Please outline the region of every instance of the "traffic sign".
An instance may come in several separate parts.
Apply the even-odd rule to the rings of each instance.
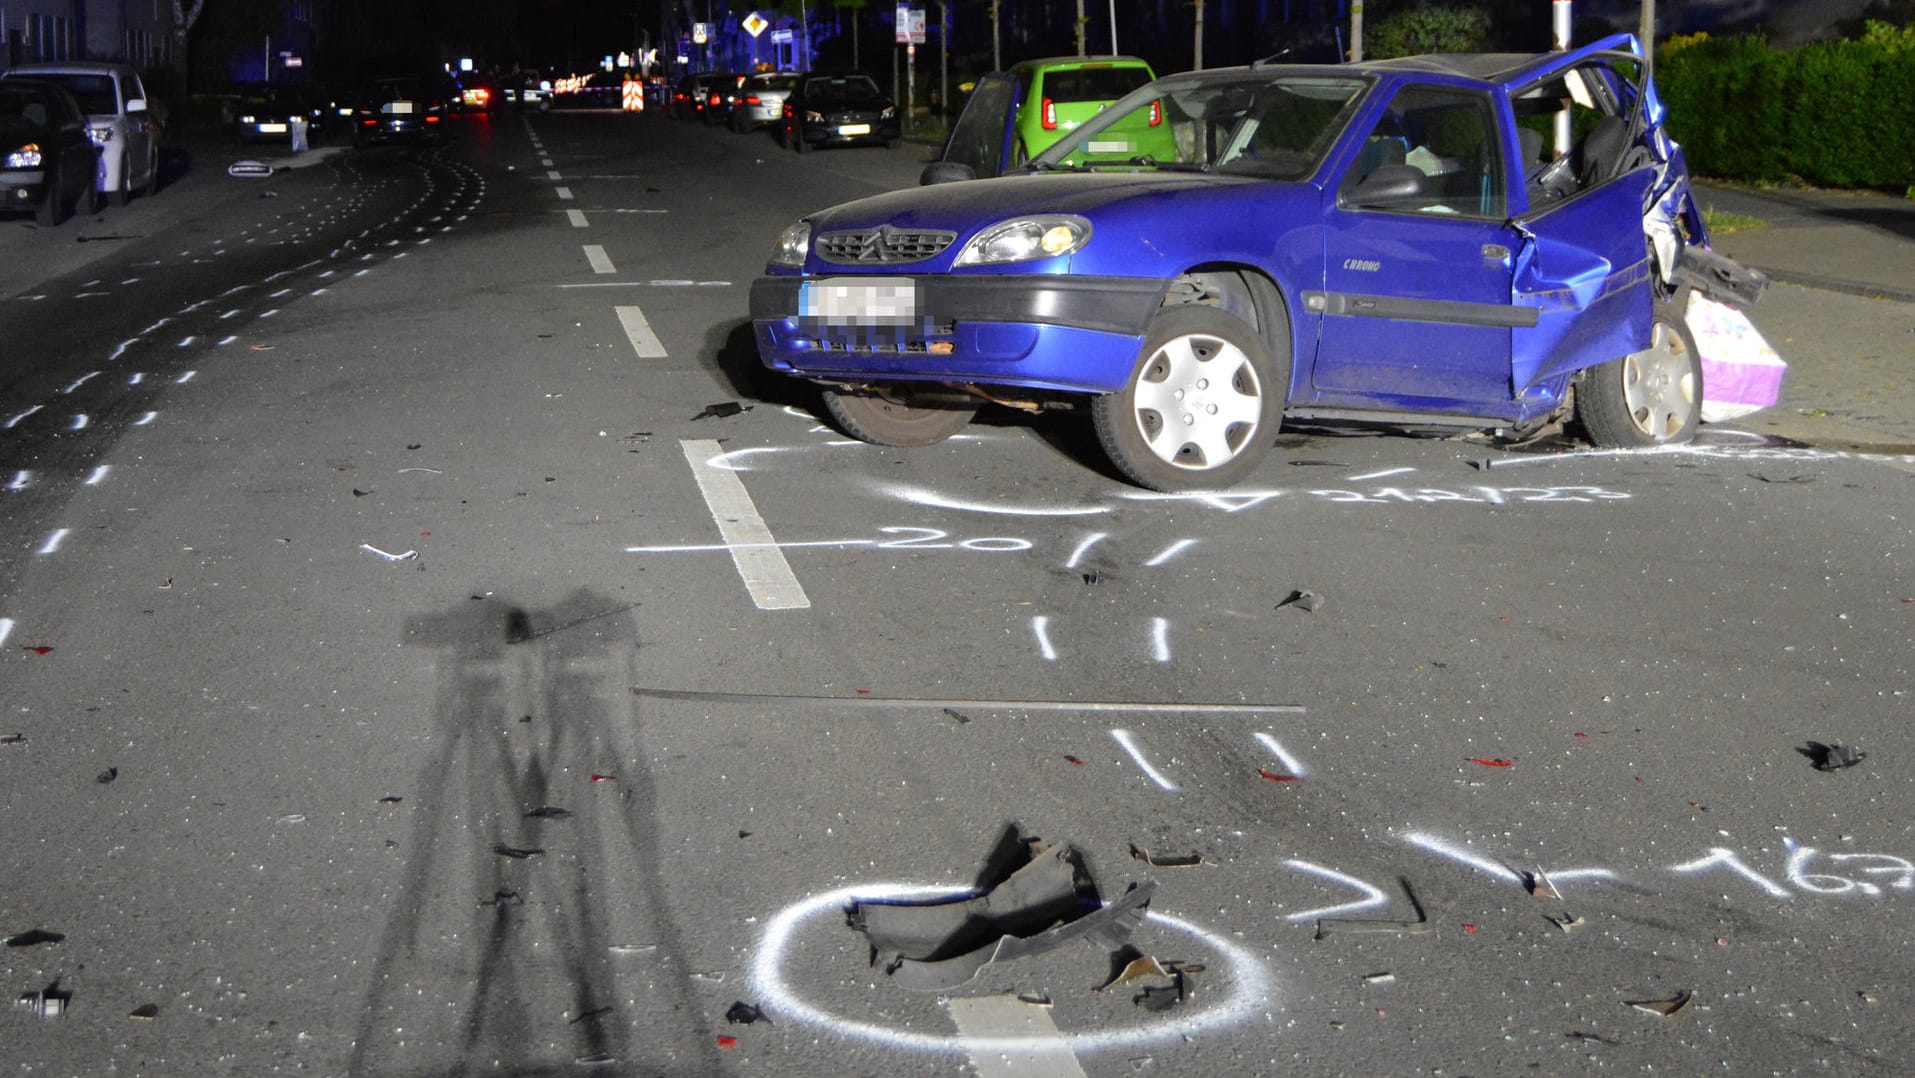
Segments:
[[[916,44],[926,43],[926,15],[924,9],[915,9],[901,3],[897,6],[895,43]]]
[[[741,23],[742,27],[755,38],[771,25],[755,11],[747,16]]]

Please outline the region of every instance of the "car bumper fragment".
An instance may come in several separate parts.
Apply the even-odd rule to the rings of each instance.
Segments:
[[[1166,283],[1152,278],[1063,277],[1054,275],[918,276],[920,317],[905,325],[854,325],[798,316],[801,276],[767,276],[752,283],[750,308],[761,356],[768,367],[786,373],[823,379],[960,381],[1079,392],[1113,392],[1126,384],[1151,317],[1160,305]]]

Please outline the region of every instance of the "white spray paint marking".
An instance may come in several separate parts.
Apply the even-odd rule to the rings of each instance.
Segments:
[[[148,411],[134,421],[133,426],[146,426],[155,420],[158,414],[156,411]]]
[[[106,479],[111,470],[111,466],[102,464],[95,467],[84,481],[84,485],[91,487],[97,487]]]
[[[1689,863],[1672,866],[1669,871],[1686,874],[1693,874],[1717,866],[1724,867],[1760,887],[1771,896],[1780,900],[1791,900],[1794,896],[1787,889],[1743,863],[1735,851],[1721,847],[1710,848],[1708,856]]]
[[[228,335],[217,342],[217,346],[223,347],[231,345],[238,339],[238,335]]]
[[[599,274],[612,274],[616,272],[616,268],[602,245],[594,244],[588,244],[583,247],[584,254],[594,273]]]
[[[1144,567],[1157,567],[1166,563],[1183,551],[1196,544],[1198,540],[1185,538],[1175,541],[1171,545],[1154,557],[1144,563]]]
[[[1121,496],[1129,500],[1146,501],[1193,501],[1227,512],[1234,513],[1257,506],[1281,496],[1284,491],[1235,492],[1227,494],[1217,493],[1189,493],[1179,494],[1143,491],[1126,491]]]
[[[12,429],[25,419],[29,417],[42,409],[42,405],[34,405],[10,418],[5,425],[5,429]]]
[[[1361,880],[1321,865],[1299,860],[1289,860],[1284,863],[1294,870],[1334,882],[1362,892],[1366,895],[1365,899],[1349,903],[1297,912],[1286,916],[1289,921],[1300,921],[1358,912],[1383,906],[1387,903],[1388,897],[1383,891]]]
[[[133,345],[140,338],[130,338],[121,342],[108,357],[108,362],[114,361],[121,357],[131,345]]]
[[[1024,1003],[1014,996],[992,996],[979,998],[953,998],[944,1001],[960,1036],[967,1041],[986,1042],[1005,1040],[1016,1041],[1022,1046],[1015,1050],[971,1049],[971,1065],[979,1078],[1088,1078],[1076,1057],[1044,1007]]]
[[[1169,622],[1165,617],[1152,617],[1151,624],[1153,659],[1159,663],[1168,663],[1172,659],[1168,636]]]
[[[1416,469],[1412,467],[1400,467],[1349,477],[1351,482],[1363,481],[1410,473],[1414,472]]]
[[[953,899],[974,896],[972,889],[874,882],[815,895],[782,909],[768,921],[751,964],[751,979],[767,1010],[845,1037],[894,1049],[933,1053],[1009,1052],[1048,1047],[1048,1039],[1004,1038],[981,1039],[930,1034],[846,1018],[812,1005],[785,981],[785,965],[798,927],[826,912],[841,927],[845,906],[861,901]],[[1171,1017],[1143,1021],[1114,1030],[1061,1034],[1076,1053],[1183,1044],[1190,1039],[1255,1021],[1272,1007],[1273,984],[1267,968],[1250,951],[1217,934],[1165,913],[1150,909],[1145,916],[1151,927],[1189,935],[1194,946],[1217,956],[1228,969],[1212,982],[1229,990],[1207,1008],[1182,1007]]]
[[[75,414],[70,422],[68,430],[75,432],[86,429],[90,423],[90,419],[88,415],[84,414]]]
[[[572,200],[573,194],[569,187],[560,186],[555,188],[556,196],[561,200]]]
[[[1081,507],[1059,506],[1055,507],[1007,505],[960,501],[937,492],[904,484],[882,484],[880,489],[885,494],[916,505],[988,514],[1042,517],[1093,515],[1109,513],[1111,509],[1105,506]]]
[[[10,636],[15,624],[14,620],[10,618],[0,618],[0,645],[3,645]]]
[[[1048,635],[1049,616],[1039,615],[1031,618],[1031,626],[1042,656],[1048,661],[1057,662],[1058,655]]]
[[[576,209],[566,209],[566,213],[572,227],[577,228],[584,228],[588,227],[588,221],[583,211]]]
[[[1131,731],[1122,729],[1112,729],[1111,735],[1155,784],[1167,792],[1176,792],[1178,787],[1148,762],[1136,744],[1134,736]]]
[[[630,343],[640,358],[667,358],[667,352],[653,331],[640,308],[632,305],[622,305],[614,308]]]
[[[1513,869],[1456,847],[1433,836],[1418,832],[1413,832],[1404,836],[1405,841],[1473,868],[1480,872],[1520,884],[1524,881],[1522,875]]]
[[[288,295],[293,291],[289,288],[283,288],[270,294],[269,298],[281,298]]]
[[[145,372],[135,372],[129,376],[128,386],[136,386],[142,384],[146,376]]]
[[[218,316],[220,320],[229,320],[238,316],[243,313],[241,309],[232,309]]]
[[[712,466],[735,471],[749,471],[749,467],[739,463],[737,459],[762,454],[779,454],[787,451],[786,447],[756,447],[729,451],[711,459]]]
[[[711,463],[722,451],[716,440],[680,440],[681,449],[710,512],[732,554],[733,562],[759,610],[806,609],[811,604],[737,474]]]
[[[278,313],[277,309],[269,309],[262,312],[258,315],[258,319],[267,319],[273,317]]]
[[[1308,773],[1298,760],[1287,753],[1274,736],[1266,732],[1258,731],[1253,734],[1254,738],[1270,751],[1283,767],[1286,773],[1300,778]]]
[[[177,342],[177,347],[184,348],[189,347],[197,340],[197,336],[188,336]]]
[[[63,542],[70,533],[70,529],[62,528],[51,532],[36,551],[37,555],[49,555],[57,552]]]
[[[1108,537],[1108,533],[1099,532],[1091,534],[1081,541],[1071,554],[1065,563],[1066,568],[1077,568],[1081,559],[1093,545]]]
[[[28,470],[19,470],[13,478],[4,489],[8,492],[17,492],[25,490],[32,484],[32,472]]]
[[[181,385],[188,383],[195,377],[197,372],[194,370],[188,370],[181,373],[178,377],[174,379],[174,384]]]

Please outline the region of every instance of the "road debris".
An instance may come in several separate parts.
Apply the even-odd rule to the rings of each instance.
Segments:
[[[1073,848],[1032,845],[1032,859],[991,890],[973,897],[913,905],[858,901],[848,911],[847,924],[865,934],[872,948],[872,965],[881,967],[900,988],[924,991],[946,990],[966,984],[987,966],[1040,955],[1080,939],[1111,952],[1120,949],[1144,918],[1156,881],[1135,884],[1113,902],[1098,903],[1080,856]]]
[[[1673,1017],[1685,1010],[1692,1003],[1693,993],[1685,990],[1668,999],[1626,1001],[1627,1005],[1639,1010],[1666,1018]]]
[[[359,549],[378,556],[388,561],[396,562],[416,559],[418,555],[417,550],[408,550],[402,553],[392,553],[368,544],[362,543]]]
[[[584,1022],[593,1021],[613,1012],[612,1006],[603,1006],[594,1009],[588,1010],[569,1020],[568,1024],[576,1025]]]
[[[371,495],[375,491],[371,490],[364,490],[356,488],[353,488],[351,493],[355,497],[362,497]]]
[[[612,774],[606,774],[594,773],[589,776],[589,781],[593,783],[608,782],[617,782],[616,776]]]
[[[483,901],[478,904],[481,908],[489,905],[500,911],[524,905],[523,900],[517,891],[497,891],[490,901]]]
[[[1085,761],[1077,756],[1066,753],[1063,757],[1064,760],[1075,766],[1085,766]]]
[[[1487,767],[1498,768],[1505,768],[1512,767],[1514,763],[1513,759],[1501,758],[1469,757],[1466,761]]]
[[[36,928],[31,930],[8,937],[5,942],[6,947],[20,948],[45,944],[58,944],[66,938],[63,934]]]
[[[20,649],[21,651],[37,655],[44,656],[49,654],[55,649],[51,646],[39,645],[22,645]]]
[[[1823,772],[1834,772],[1855,766],[1865,759],[1867,754],[1858,750],[1853,745],[1827,744],[1809,740],[1804,747],[1795,750],[1809,759],[1813,767]]]
[[[1137,981],[1153,977],[1167,979],[1173,976],[1172,970],[1167,968],[1154,957],[1146,955],[1132,960],[1108,982],[1096,989],[1100,993],[1115,987],[1127,986]]]
[[[944,707],[942,711],[944,715],[954,720],[961,725],[968,724],[972,721],[970,717],[950,707]]]
[[[1532,872],[1524,872],[1520,873],[1525,888],[1532,897],[1560,900],[1562,896],[1542,868],[1538,867]]]
[[[1586,922],[1583,917],[1566,913],[1559,915],[1545,915],[1545,919],[1557,927],[1565,934],[1571,933],[1577,928],[1582,927]]]
[[[1053,1000],[1047,993],[1031,991],[1018,994],[1015,998],[1017,1002],[1030,1006],[1042,1008],[1050,1008],[1054,1006]]]
[[[49,1019],[60,1017],[65,1011],[72,998],[72,994],[61,990],[57,980],[42,990],[22,994],[16,1002],[16,1006],[36,1018]]]
[[[95,779],[96,783],[104,785],[112,782],[116,780],[119,774],[119,769],[115,766],[111,766],[97,774]]]
[[[761,1007],[740,1000],[734,1002],[724,1015],[728,1024],[752,1024],[761,1020],[768,1025],[772,1024],[771,1019],[766,1015]]]
[[[525,818],[556,819],[568,818],[573,814],[567,809],[547,805],[535,809],[525,814]]]
[[[1197,867],[1204,863],[1200,852],[1178,855],[1154,855],[1149,851],[1133,844],[1129,847],[1132,858],[1141,861],[1153,867],[1168,868]]]
[[[1406,877],[1398,876],[1397,881],[1416,916],[1409,920],[1330,918],[1318,919],[1314,939],[1321,940],[1327,938],[1333,931],[1347,933],[1387,932],[1408,935],[1432,934],[1434,930],[1423,907]]]
[[[736,401],[708,404],[701,412],[690,418],[696,420],[708,417],[723,418],[734,416],[749,410],[751,406],[743,405]]]
[[[544,850],[535,848],[517,848],[501,844],[495,844],[492,851],[500,856],[519,860],[538,859],[544,857]]]
[[[648,954],[657,951],[657,944],[610,944],[607,949],[609,953],[616,955]]]
[[[147,1003],[135,1008],[128,1016],[134,1020],[149,1021],[156,1019],[159,1013],[159,1005],[152,1003]]]
[[[1311,591],[1298,589],[1290,592],[1286,598],[1276,604],[1276,608],[1280,609],[1286,606],[1294,606],[1307,613],[1315,613],[1324,603],[1322,597]]]
[[[12,733],[0,734],[0,745],[22,745],[26,744],[28,739],[24,733],[13,732]]]
[[[1385,971],[1366,975],[1362,978],[1366,985],[1392,985],[1396,982],[1393,973]]]
[[[1259,776],[1268,781],[1287,783],[1302,781],[1300,776],[1284,773],[1271,771],[1260,767],[1258,771]]]
[[[728,1049],[736,1046],[738,1042],[738,1038],[734,1036],[724,1035],[720,1035],[716,1037],[717,1047],[721,1049]]]

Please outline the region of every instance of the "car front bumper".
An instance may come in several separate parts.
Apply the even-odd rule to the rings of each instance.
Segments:
[[[900,325],[855,325],[799,316],[800,283],[825,278],[778,275],[759,278],[751,287],[750,310],[761,358],[770,369],[818,380],[953,381],[1060,391],[1101,393],[1117,391],[1128,382],[1151,317],[1161,304],[1167,284],[1155,278],[1006,275],[887,277],[887,281],[911,280],[917,299],[917,316]]]
[[[0,171],[0,209],[15,210],[24,210],[36,208],[44,199],[47,188],[47,173],[40,169]]]

